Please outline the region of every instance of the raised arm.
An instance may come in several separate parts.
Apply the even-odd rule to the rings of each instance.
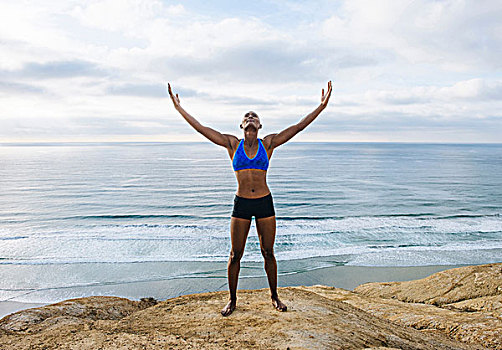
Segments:
[[[326,107],[329,101],[332,89],[332,84],[330,80],[328,83],[328,88],[326,92],[322,88],[322,96],[320,105],[313,111],[296,124],[291,126],[276,134],[267,135],[264,139],[268,145],[267,149],[273,149],[283,144],[288,141],[301,131],[305,129],[309,124],[313,122],[316,118]]]
[[[232,135],[223,134],[218,131],[206,126],[201,124],[192,116],[181,107],[179,98],[178,94],[173,94],[169,83],[168,85],[168,92],[176,110],[180,113],[183,117],[193,128],[215,144],[222,146],[228,149],[233,148],[233,144],[238,138]]]

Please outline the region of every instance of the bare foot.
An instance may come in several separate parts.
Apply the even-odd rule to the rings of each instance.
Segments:
[[[281,302],[279,298],[277,297],[272,297],[272,302],[275,308],[279,311],[283,312],[287,311],[287,306]]]
[[[228,303],[221,311],[222,316],[229,316],[235,309],[236,305],[236,301],[234,300],[230,300]]]

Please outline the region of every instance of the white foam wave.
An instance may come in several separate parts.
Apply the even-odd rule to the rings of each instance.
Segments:
[[[275,249],[278,259],[285,260],[323,256],[349,256],[348,263],[360,262],[364,255],[368,262],[378,263],[375,256],[399,256],[398,261],[412,261],[417,258],[404,259],[406,255],[417,256],[418,252],[440,256],[443,252],[456,251],[460,264],[465,252],[495,250],[502,251],[502,218],[497,216],[486,217],[450,218],[441,219],[409,217],[350,217],[338,219],[303,220],[278,220],[278,224]],[[160,224],[130,225],[113,224],[63,227],[58,230],[42,229],[22,233],[3,231],[0,237],[0,264],[60,264],[94,262],[199,261],[226,261],[230,247],[229,226],[227,220],[208,220],[202,223],[189,225],[179,224],[166,225]],[[246,248],[244,260],[255,261],[262,260],[255,224],[253,223]],[[449,256],[444,263],[451,261]]]

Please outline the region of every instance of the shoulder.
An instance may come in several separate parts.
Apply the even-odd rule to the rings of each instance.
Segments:
[[[278,134],[270,134],[266,136],[262,139],[262,142],[266,150],[269,150],[272,146],[272,142],[273,138]]]
[[[236,149],[240,141],[236,136],[228,134],[222,134],[226,137],[227,137],[228,143],[228,147],[231,149]]]

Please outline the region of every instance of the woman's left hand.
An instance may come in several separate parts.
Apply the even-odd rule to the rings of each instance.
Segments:
[[[321,106],[326,107],[329,101],[331,95],[332,89],[332,84],[330,80],[328,83],[328,88],[325,95],[324,90],[323,88],[322,90]]]

